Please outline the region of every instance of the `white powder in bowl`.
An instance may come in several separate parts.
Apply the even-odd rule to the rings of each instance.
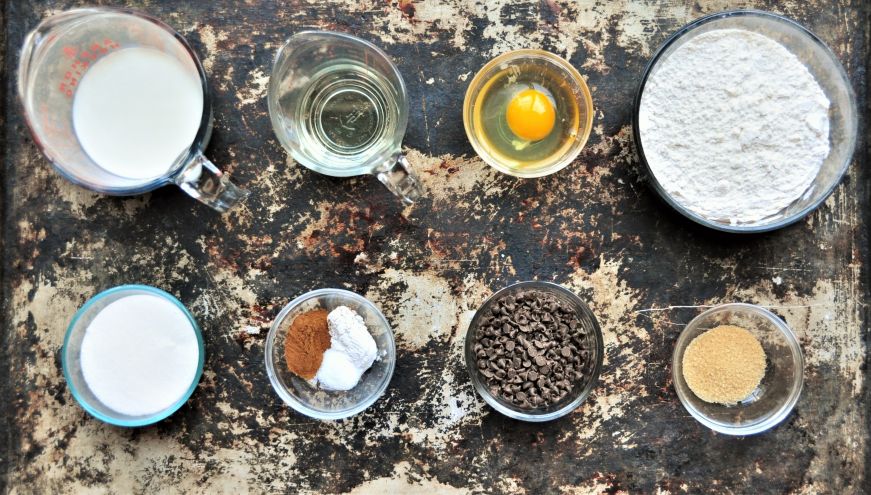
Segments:
[[[331,347],[324,353],[322,362],[315,378],[323,389],[340,391],[349,390],[356,386],[364,372],[369,369],[378,357],[378,351],[377,344],[368,330],[364,320],[357,312],[345,306],[338,306],[327,315],[329,332],[331,337]]]
[[[355,365],[347,353],[331,348],[323,354],[323,359],[316,378],[321,387],[326,390],[344,391],[349,390],[356,386],[365,370],[361,369]]]
[[[355,311],[345,306],[338,306],[328,314],[328,326],[331,339],[331,349],[345,353],[356,367],[364,371],[372,365],[377,356],[377,345],[367,328],[364,319]]]
[[[808,190],[830,150],[828,110],[830,103],[818,83],[798,58],[779,43],[763,35],[741,29],[722,29],[704,33],[686,42],[662,60],[645,84],[639,110],[639,131],[645,157],[659,184],[683,206],[706,218],[731,224],[756,222],[778,214]]]
[[[199,357],[199,347],[194,328],[184,312],[173,303],[161,297],[143,294],[126,296],[109,304],[98,313],[88,326],[83,337],[80,354],[81,369],[87,385],[100,402],[117,413],[133,416],[143,416],[157,413],[173,405],[186,393],[196,376]]]

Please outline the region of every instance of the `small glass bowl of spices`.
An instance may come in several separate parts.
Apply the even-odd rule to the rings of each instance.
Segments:
[[[340,289],[319,289],[299,296],[284,307],[272,325],[266,340],[265,363],[271,384],[282,400],[298,412],[317,419],[340,419],[360,413],[376,401],[384,392],[392,376],[395,364],[395,344],[391,327],[379,309],[362,296]]]
[[[687,325],[678,339],[673,356],[673,379],[678,398],[692,416],[706,426],[718,432],[730,435],[748,435],[763,432],[777,425],[787,417],[799,399],[803,385],[804,358],[798,341],[789,327],[778,317],[766,309],[750,304],[734,303],[717,306],[702,313]]]
[[[542,422],[562,417],[578,407],[592,391],[600,373],[604,351],[601,330],[591,311],[574,293],[556,284],[536,281],[528,281],[512,285],[497,292],[487,299],[472,319],[465,341],[465,360],[474,388],[489,405],[506,416],[523,421]]]

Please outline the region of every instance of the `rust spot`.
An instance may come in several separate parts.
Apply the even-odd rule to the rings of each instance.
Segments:
[[[604,473],[598,472],[594,478],[605,486],[604,490],[600,493],[612,495],[627,493],[621,489],[620,483],[615,473]]]
[[[561,7],[553,0],[541,0],[540,5],[541,18],[549,24],[557,24],[561,11]]]
[[[414,19],[416,9],[412,1],[413,0],[399,0],[398,5],[400,9],[407,18]]]
[[[217,238],[209,238],[206,242],[205,252],[209,255],[210,260],[219,268],[223,269],[227,269],[234,272],[238,271],[238,266],[235,260],[239,259],[241,251],[237,249],[229,251],[224,250],[223,242]]]
[[[299,238],[302,245],[307,252],[320,255],[330,255],[337,256],[362,252],[374,233],[381,228],[370,208],[360,208],[346,203],[334,204],[323,203],[320,207],[321,216],[305,230]]]
[[[590,257],[585,255],[586,251],[586,246],[580,246],[575,250],[574,254],[570,257],[569,264],[572,268],[576,270],[581,268],[585,259]]]
[[[468,232],[445,232],[432,229],[428,229],[426,246],[431,252],[433,259],[447,259],[453,257],[462,257],[465,250],[463,247],[468,246],[470,235]]]

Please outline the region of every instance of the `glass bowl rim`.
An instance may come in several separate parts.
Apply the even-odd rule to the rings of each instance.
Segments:
[[[801,220],[818,208],[836,189],[846,174],[853,159],[857,143],[859,118],[855,92],[848,75],[839,59],[827,44],[811,31],[793,19],[775,13],[754,9],[734,9],[706,15],[686,24],[666,39],[653,55],[645,68],[635,93],[632,123],[633,138],[637,155],[645,170],[653,188],[666,203],[685,217],[700,225],[716,230],[729,233],[748,234],[768,232],[788,226]],[[850,136],[847,153],[833,182],[819,198],[802,209],[776,221],[760,225],[741,226],[714,222],[683,206],[662,187],[651,168],[644,153],[639,128],[639,117],[641,98],[649,76],[667,50],[680,39],[702,25],[732,17],[757,17],[790,26],[812,43],[816,44],[831,60],[836,68],[837,75],[843,81],[847,92],[852,120],[848,123]]]
[[[396,355],[395,339],[389,322],[377,306],[366,298],[358,294],[347,290],[334,288],[323,288],[307,292],[295,298],[285,305],[275,318],[269,330],[264,348],[264,356],[266,369],[269,380],[274,390],[284,403],[296,411],[309,417],[320,420],[337,420],[353,416],[365,410],[380,398],[384,393],[391,380],[395,369]],[[310,299],[326,295],[341,296],[366,306],[376,314],[381,322],[388,338],[388,360],[385,378],[375,391],[365,400],[350,408],[338,411],[325,411],[313,408],[296,399],[279,381],[272,357],[279,329],[289,313]]]
[[[578,70],[567,60],[560,56],[545,50],[537,49],[518,49],[505,52],[491,59],[478,70],[469,84],[464,95],[463,108],[463,125],[468,140],[479,157],[490,166],[501,172],[515,177],[526,178],[538,178],[556,173],[564,169],[574,161],[587,144],[592,130],[593,115],[595,111],[590,90],[585,80]],[[484,75],[499,64],[522,58],[544,59],[554,64],[566,72],[574,83],[579,87],[583,97],[583,105],[587,110],[586,120],[582,123],[585,130],[575,151],[564,158],[562,164],[539,171],[529,172],[515,170],[504,166],[484,152],[470,132],[471,126],[471,95],[473,88],[477,89],[481,84]]]
[[[673,387],[679,400],[684,407],[698,422],[719,433],[736,436],[746,436],[760,433],[770,430],[782,422],[792,412],[800,397],[803,389],[805,361],[803,352],[799,341],[790,327],[778,316],[764,307],[746,303],[727,303],[714,306],[694,317],[681,332],[675,344],[671,359]],[[733,426],[713,420],[696,409],[676,384],[685,382],[678,369],[674,364],[679,351],[684,351],[689,343],[688,330],[697,327],[703,320],[712,315],[726,310],[750,312],[763,317],[771,323],[779,332],[786,342],[793,356],[793,362],[797,371],[793,376],[792,387],[785,402],[772,414],[768,417],[755,423],[742,426]]]
[[[489,405],[498,412],[510,418],[528,422],[545,422],[560,418],[570,413],[579,407],[589,396],[597,385],[603,365],[604,351],[604,344],[602,332],[597,319],[586,303],[574,292],[563,286],[555,283],[535,280],[516,282],[497,291],[490,296],[479,306],[468,326],[464,340],[464,361],[474,389],[479,396]],[[591,323],[595,344],[596,357],[594,366],[589,375],[589,380],[587,384],[573,400],[558,410],[544,414],[532,412],[522,412],[513,410],[505,406],[492,395],[479,378],[475,364],[470,361],[473,331],[477,331],[477,324],[483,309],[504,295],[524,288],[535,289],[541,289],[552,292],[556,292],[565,296],[578,306]]]
[[[170,416],[189,400],[198,385],[204,370],[205,354],[204,342],[200,327],[187,308],[173,295],[159,288],[141,284],[126,284],[104,290],[91,297],[76,312],[68,325],[61,350],[61,361],[63,374],[71,393],[80,406],[92,416],[99,420],[112,425],[124,427],[138,427],[154,424]],[[196,374],[187,390],[174,404],[159,412],[143,418],[132,420],[121,419],[103,414],[86,401],[72,381],[67,357],[71,335],[79,320],[94,304],[108,296],[121,292],[131,292],[134,291],[143,291],[162,298],[171,302],[183,312],[192,326],[197,340],[199,354]]]

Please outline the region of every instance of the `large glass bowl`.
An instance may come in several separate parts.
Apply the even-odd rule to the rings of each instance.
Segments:
[[[395,361],[395,343],[390,325],[381,312],[368,300],[354,293],[339,289],[319,289],[299,296],[284,307],[272,325],[266,340],[265,361],[268,376],[273,387],[282,400],[295,410],[310,417],[323,420],[341,419],[360,413],[376,401],[385,391],[394,371]],[[362,376],[359,383],[349,391],[328,391],[315,386],[289,371],[284,352],[285,337],[292,322],[300,314],[317,309],[331,310],[342,305],[356,311],[363,319],[377,346],[378,358]]]
[[[478,155],[487,163],[501,172],[518,177],[529,178],[541,177],[558,172],[570,164],[578,155],[585,145],[590,135],[594,110],[590,91],[584,79],[572,65],[561,57],[542,50],[524,49],[504,53],[496,57],[483,66],[474,77],[468,87],[464,98],[463,115],[464,126],[468,139]],[[577,132],[561,150],[553,156],[532,165],[514,167],[497,153],[491,151],[478,136],[481,132],[474,116],[476,102],[480,93],[498,72],[514,69],[524,73],[534,70],[547,70],[559,74],[569,86],[578,106]]]
[[[835,55],[818,37],[795,21],[771,13],[749,10],[737,10],[713,14],[699,19],[683,27],[670,37],[655,54],[644,72],[635,97],[633,124],[634,137],[639,157],[646,168],[652,186],[665,201],[683,215],[700,224],[721,231],[741,233],[763,232],[777,229],[798,221],[815,209],[831,194],[849,167],[856,143],[858,118],[855,96],[846,73]],[[733,224],[726,220],[705,217],[686,207],[659,183],[644,154],[644,142],[639,130],[639,114],[642,96],[647,80],[656,73],[661,63],[683,44],[702,34],[719,29],[741,29],[761,34],[778,42],[795,55],[807,68],[819,84],[830,102],[830,152],[811,185],[799,198],[779,213],[757,221]]]
[[[597,321],[587,305],[575,294],[562,286],[548,282],[526,281],[509,286],[495,293],[486,300],[475,314],[466,333],[464,353],[465,363],[475,390],[495,410],[511,418],[531,422],[541,422],[553,420],[568,414],[579,406],[590,394],[598,379],[601,370],[604,351],[602,334]],[[583,377],[575,384],[571,392],[561,401],[546,408],[531,409],[522,409],[493,395],[486,384],[486,379],[480,374],[474,350],[475,337],[479,327],[480,320],[490,313],[494,304],[505,297],[511,295],[515,296],[532,291],[548,292],[575,309],[581,325],[586,332],[587,348],[591,351],[590,358],[584,366]]]
[[[690,414],[702,424],[718,432],[730,435],[750,435],[765,431],[777,425],[787,417],[799,399],[803,385],[804,358],[798,341],[788,326],[778,317],[766,309],[750,304],[735,303],[717,306],[704,312],[692,320],[683,330],[676,343],[672,361],[673,381],[679,399]],[[733,405],[724,405],[705,402],[696,396],[688,386],[683,376],[682,363],[686,348],[696,337],[719,325],[734,325],[747,329],[758,339],[766,355],[766,371],[760,384],[745,401]]]
[[[144,285],[122,285],[101,292],[90,299],[76,312],[68,327],[61,352],[62,369],[69,388],[74,398],[90,415],[109,424],[126,427],[137,427],[152,424],[162,420],[174,413],[185,403],[194,392],[203,372],[205,351],[201,332],[194,318],[179,300],[163,290]],[[133,295],[152,295],[168,300],[180,309],[187,317],[195,333],[198,345],[198,360],[196,373],[186,392],[173,404],[161,411],[149,415],[133,416],[117,412],[102,403],[90,389],[83,375],[80,358],[82,342],[88,327],[97,315],[108,305],[118,300]]]

